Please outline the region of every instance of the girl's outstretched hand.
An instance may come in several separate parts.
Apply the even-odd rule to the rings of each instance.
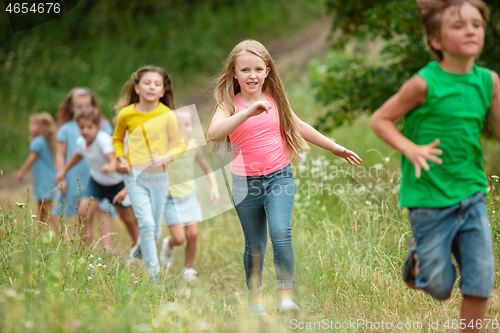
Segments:
[[[331,151],[334,155],[338,156],[345,159],[351,165],[353,165],[353,162],[359,165],[362,160],[356,153],[347,149],[342,146],[335,144],[336,147]]]
[[[246,110],[248,117],[256,116],[259,115],[264,112],[268,113],[268,112],[271,107],[270,103],[267,101],[259,101],[255,103],[247,109]]]
[[[415,169],[415,174],[416,178],[420,178],[422,168],[426,171],[430,170],[427,160],[438,164],[442,164],[442,160],[435,155],[442,155],[442,150],[437,148],[441,140],[437,139],[431,143],[427,145],[413,145],[403,152],[407,159],[414,165]]]

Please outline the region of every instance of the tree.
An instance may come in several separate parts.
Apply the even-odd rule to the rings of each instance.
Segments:
[[[352,120],[359,111],[372,113],[386,100],[398,90],[402,83],[433,59],[432,53],[427,50],[424,29],[420,22],[420,17],[417,4],[414,0],[383,0],[379,1],[365,0],[327,0],[328,12],[335,17],[331,34],[340,31],[332,46],[333,50],[342,50],[348,41],[354,39],[368,39],[381,38],[385,41],[381,56],[386,60],[376,64],[370,64],[364,61],[365,54],[361,53],[350,58],[339,58],[327,65],[326,72],[315,82],[318,89],[317,99],[326,105],[341,99],[342,103],[319,118],[317,126],[323,130],[327,130],[348,120]],[[477,64],[500,72],[500,10],[500,0],[492,0],[487,3],[490,10],[490,21],[487,26],[484,50],[477,62]]]

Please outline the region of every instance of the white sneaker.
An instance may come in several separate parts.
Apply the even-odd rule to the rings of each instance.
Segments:
[[[196,270],[192,268],[184,267],[181,272],[181,275],[184,280],[188,282],[190,282],[198,278],[196,276],[197,272]]]
[[[169,245],[169,237],[165,237],[162,241],[162,246],[160,252],[159,258],[160,264],[168,269],[169,269],[173,262],[174,258],[175,251],[175,247],[171,248]]]
[[[265,310],[263,305],[261,304],[255,304],[251,306],[248,306],[248,316],[253,317],[263,317],[268,316],[267,312]]]
[[[292,300],[288,299],[284,299],[281,303],[280,308],[280,313],[295,313],[299,312],[299,308]]]
[[[142,254],[140,246],[140,237],[139,237],[136,243],[131,249],[129,253],[129,259],[132,265],[140,262],[142,259]]]

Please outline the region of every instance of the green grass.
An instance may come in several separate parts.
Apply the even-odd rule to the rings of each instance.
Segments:
[[[162,273],[160,283],[153,286],[140,266],[127,266],[123,258],[102,250],[82,248],[76,236],[63,237],[49,233],[47,226],[31,219],[31,203],[23,209],[5,199],[1,202],[0,219],[0,332],[289,332],[296,322],[318,322],[315,332],[324,319],[337,323],[361,320],[376,322],[409,323],[422,322],[422,330],[415,328],[402,330],[409,332],[429,332],[428,323],[439,321],[441,333],[446,320],[459,319],[461,295],[457,284],[450,299],[444,302],[436,301],[426,294],[408,289],[401,280],[400,270],[410,235],[406,212],[398,207],[399,157],[393,150],[378,139],[369,128],[368,117],[362,115],[354,123],[333,130],[329,135],[339,143],[359,153],[366,169],[350,168],[345,162],[314,147],[300,161],[294,162],[297,193],[292,222],[295,256],[295,300],[302,309],[295,322],[278,314],[278,299],[272,255],[272,247],[269,242],[264,271],[264,303],[270,316],[265,319],[250,319],[245,316],[247,298],[242,261],[243,235],[235,212],[231,211],[200,224],[199,247],[195,267],[198,271],[198,280],[188,287],[179,277],[183,248],[177,251],[173,271]],[[314,103],[308,80],[287,84],[291,105],[300,117],[310,122],[322,107]],[[494,239],[495,267],[500,266],[500,222],[498,182],[494,181],[486,200]],[[497,271],[494,291],[485,318],[500,320],[499,275]],[[382,332],[387,330],[360,327],[356,329],[320,330],[338,332]],[[486,144],[484,153],[493,160],[494,146]],[[329,188],[337,191],[328,195]],[[318,193],[322,185],[324,194]]]

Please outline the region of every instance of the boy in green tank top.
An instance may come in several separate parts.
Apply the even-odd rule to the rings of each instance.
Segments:
[[[483,197],[487,192],[487,182],[482,161],[483,155],[479,140],[484,118],[489,111],[496,136],[500,139],[500,81],[497,73],[478,66],[474,63],[483,48],[488,9],[481,0],[417,0],[423,13],[422,21],[426,29],[428,45],[437,57],[439,61],[430,63],[402,85],[398,92],[384,103],[371,119],[371,127],[383,140],[402,153],[402,176],[400,192],[400,205],[410,209],[409,218],[413,234],[408,255],[403,265],[403,279],[412,289],[421,289],[440,300],[449,299],[456,277],[456,272],[451,260],[451,253],[455,256],[460,268],[460,286],[463,296],[460,324],[462,331],[479,331],[478,323],[484,319],[487,305],[494,284],[494,266],[491,231]],[[401,117],[405,119],[404,129],[401,133],[393,123]]]

